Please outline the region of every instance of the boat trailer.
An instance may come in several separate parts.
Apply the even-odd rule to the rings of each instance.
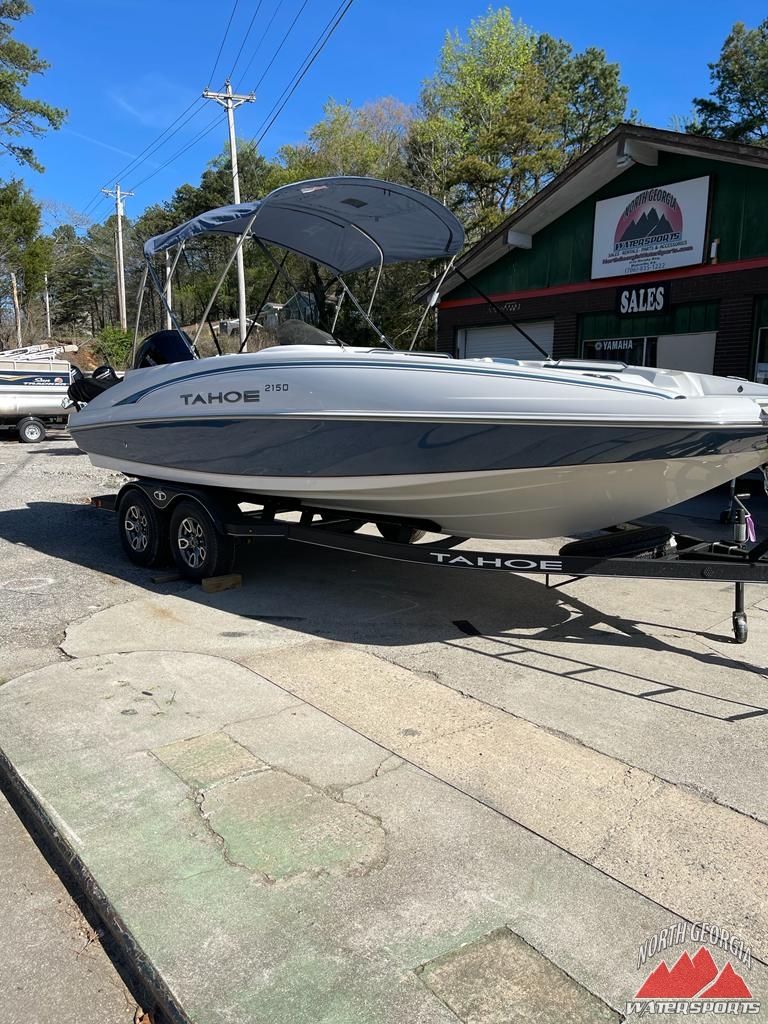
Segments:
[[[630,524],[598,536],[568,543],[555,554],[516,553],[458,548],[468,538],[442,537],[435,541],[417,542],[425,532],[440,532],[436,524],[428,521],[394,519],[312,507],[279,498],[137,478],[126,483],[117,494],[92,497],[92,506],[117,512],[120,541],[129,560],[140,566],[162,565],[172,558],[182,576],[196,582],[230,572],[234,565],[237,541],[281,540],[432,567],[544,576],[547,587],[558,588],[586,577],[683,580],[734,583],[733,635],[736,643],[747,642],[748,626],[743,590],[747,583],[768,584],[768,539],[748,547],[751,519],[739,495],[732,502],[733,542],[709,541],[674,533],[663,527]],[[366,523],[374,523],[382,538],[355,532]],[[277,518],[286,513],[299,513],[299,521]],[[241,511],[241,502],[260,506],[252,511]]]

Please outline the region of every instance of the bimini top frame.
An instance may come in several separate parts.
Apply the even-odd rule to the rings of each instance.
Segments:
[[[367,177],[340,176],[303,181],[278,188],[261,200],[217,208],[200,215],[160,235],[152,237],[143,245],[148,271],[162,300],[166,303],[166,292],[152,266],[152,256],[176,248],[174,267],[186,242],[200,235],[223,235],[237,238],[235,253],[249,237],[270,243],[319,263],[333,272],[350,295],[340,275],[373,267],[381,269],[384,265],[433,258],[454,258],[464,243],[464,231],[456,217],[438,201],[417,190],[398,184]],[[196,340],[234,257],[234,252],[203,315]],[[142,294],[147,276],[142,279]]]

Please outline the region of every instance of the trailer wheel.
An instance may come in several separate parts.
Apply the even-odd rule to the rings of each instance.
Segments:
[[[19,440],[24,443],[37,443],[46,439],[46,430],[43,421],[36,417],[32,416],[28,416],[19,421],[17,425]]]
[[[425,531],[397,523],[377,522],[375,525],[382,538],[386,541],[393,543],[397,543],[408,544],[417,542],[425,535]]]
[[[123,494],[118,505],[118,528],[121,544],[128,558],[133,564],[145,567],[156,565],[167,561],[168,555],[167,526],[167,516],[162,514],[141,490],[133,488]]]
[[[196,581],[229,573],[234,565],[235,545],[232,538],[219,532],[210,514],[200,503],[189,500],[182,500],[174,507],[170,522],[170,539],[173,558],[180,571],[186,578]]]
[[[732,622],[735,641],[738,645],[746,642],[748,638],[748,624],[745,612],[734,612],[732,618]]]
[[[644,527],[570,542],[560,548],[560,555],[579,556],[594,556],[602,558],[618,558],[622,557],[649,558],[663,557],[671,552],[671,531],[664,527]]]

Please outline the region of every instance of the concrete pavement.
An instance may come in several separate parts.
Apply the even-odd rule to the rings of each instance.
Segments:
[[[138,1004],[108,958],[103,946],[101,930],[83,914],[81,907],[47,863],[1,792],[0,794],[0,987],[3,997],[3,1017],[6,1024],[53,1024],[133,1024]]]
[[[690,940],[637,966],[642,942],[672,925],[705,920],[740,937],[751,949],[751,968],[720,946],[708,946],[719,969],[729,957],[755,997],[766,999],[768,951],[765,646],[768,606],[758,587],[749,588],[751,642],[743,648],[729,643],[730,587],[586,580],[556,592],[531,579],[444,572],[295,547],[255,548],[243,558],[244,588],[211,596],[185,583],[155,586],[150,575],[121,564],[111,521],[81,504],[97,480],[78,480],[79,458],[59,442],[56,471],[16,449],[19,498],[7,500],[0,522],[12,578],[67,578],[68,603],[44,600],[41,622],[25,623],[23,644],[9,631],[14,679],[0,688],[0,747],[71,853],[92,875],[131,951],[154,971],[171,1009],[194,1022],[496,1022],[618,1020],[651,969],[701,945]],[[28,493],[42,476],[46,493]]]

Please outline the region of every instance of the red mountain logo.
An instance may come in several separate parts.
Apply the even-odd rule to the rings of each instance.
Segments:
[[[730,962],[726,962],[724,969],[716,981],[701,994],[701,998],[716,998],[737,999],[741,998],[748,999],[752,998],[751,994],[742,977],[733,970]]]
[[[719,975],[716,964],[708,950],[702,946],[692,959],[685,951],[670,970],[664,961],[651,973],[637,993],[636,998],[665,998],[674,999],[709,998],[752,999],[751,994],[742,977],[736,973],[728,961]]]

